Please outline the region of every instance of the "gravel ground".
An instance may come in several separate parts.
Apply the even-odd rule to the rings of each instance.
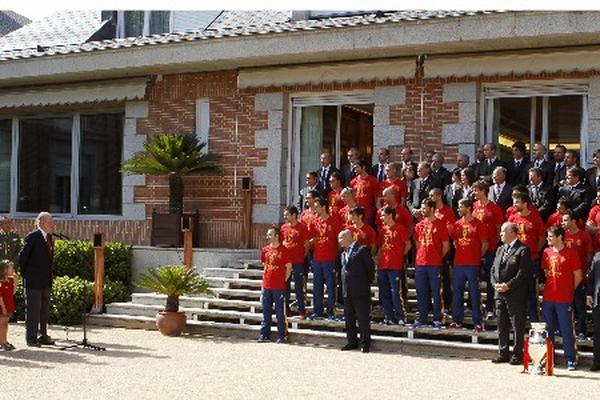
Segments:
[[[12,352],[0,352],[0,399],[167,399],[222,398],[230,399],[299,398],[371,399],[402,398],[418,395],[433,399],[546,399],[570,398],[581,400],[600,398],[600,374],[582,370],[570,372],[559,368],[555,377],[539,377],[520,374],[520,366],[494,365],[489,361],[452,358],[441,359],[415,354],[341,352],[337,348],[299,345],[261,344],[241,339],[192,336],[176,338],[163,337],[155,331],[94,327],[89,330],[90,342],[108,347],[106,352],[94,352],[78,349],[62,351],[55,348],[29,348],[24,345],[24,328],[22,324],[12,324],[9,331],[9,339],[18,349]],[[55,339],[65,340],[65,333],[62,327],[52,327],[50,333]],[[76,329],[69,332],[70,339],[81,339],[81,331]]]

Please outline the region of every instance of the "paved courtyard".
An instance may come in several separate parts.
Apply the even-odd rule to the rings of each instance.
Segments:
[[[90,342],[108,347],[107,352],[93,352],[77,349],[62,351],[52,348],[32,349],[24,346],[24,328],[22,324],[10,326],[10,337],[17,350],[12,352],[0,352],[0,398],[11,399],[179,399],[214,398],[240,399],[289,398],[385,399],[390,398],[471,399],[550,399],[557,398],[598,399],[600,395],[600,374],[582,370],[569,373],[564,368],[558,369],[556,377],[532,377],[520,374],[520,367],[506,365],[496,366],[488,361],[452,358],[441,359],[412,354],[341,352],[337,348],[295,345],[260,344],[246,340],[197,336],[167,338],[154,331],[93,327],[89,332]],[[65,331],[60,327],[53,327],[50,333],[56,339],[65,340]],[[69,338],[80,339],[82,332],[70,329]]]

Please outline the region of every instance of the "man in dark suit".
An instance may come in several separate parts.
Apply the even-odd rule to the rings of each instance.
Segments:
[[[419,178],[415,179],[411,184],[412,199],[409,199],[409,206],[411,213],[415,218],[420,214],[421,204],[424,199],[428,197],[429,191],[433,188],[441,188],[441,184],[437,178],[431,175],[431,165],[425,162],[418,163],[417,171]]]
[[[350,185],[351,180],[355,177],[355,173],[354,168],[356,164],[360,159],[360,154],[357,148],[351,147],[347,153],[347,159],[348,163],[342,166],[341,171],[344,181],[343,183],[346,187]]]
[[[378,163],[373,166],[371,171],[373,176],[377,178],[379,184],[387,179],[387,175],[385,171],[386,168],[389,163],[389,156],[390,154],[388,148],[381,148],[378,153]]]
[[[586,181],[592,188],[595,192],[600,186],[600,148],[593,153],[593,157],[594,167],[589,168],[586,172]]]
[[[549,216],[556,210],[556,189],[551,185],[547,183],[543,180],[543,170],[540,168],[534,167],[529,170],[529,178],[528,193],[533,205],[538,209],[543,220],[545,223],[547,221]]]
[[[512,187],[506,181],[507,174],[507,170],[503,167],[496,167],[492,174],[493,184],[490,188],[488,195],[489,200],[493,201],[503,210],[504,214],[508,208],[512,205]]]
[[[552,163],[546,159],[547,150],[545,146],[539,142],[534,145],[534,158],[532,162],[532,167],[539,168],[543,171],[543,181],[551,185],[553,184],[554,174],[554,167]]]
[[[317,189],[326,199],[331,189],[330,180],[331,176],[334,172],[338,172],[337,168],[331,164],[332,159],[330,153],[323,153],[320,157],[321,167],[317,170],[318,178],[318,184]]]
[[[590,371],[600,371],[600,252],[597,252],[593,259],[591,267],[587,277],[586,285],[587,303],[588,307],[592,308],[593,330],[593,339],[594,343],[593,352],[593,363]]]
[[[565,157],[567,150],[564,145],[558,144],[554,150],[554,167],[553,174],[554,176],[553,181],[553,185],[558,188],[566,178],[566,173],[567,167],[565,163]]]
[[[586,221],[596,195],[589,185],[585,184],[584,181],[585,172],[580,167],[575,167],[567,170],[566,183],[559,188],[558,195],[559,198],[563,197],[567,198],[572,209],[575,218]]]
[[[486,159],[476,164],[476,171],[477,179],[483,179],[488,185],[492,185],[492,174],[495,169],[500,166],[506,169],[508,165],[502,161],[498,158],[496,154],[497,148],[494,143],[488,143],[483,146],[484,155]]]
[[[433,161],[431,165],[432,171],[432,176],[436,178],[440,182],[442,191],[447,186],[452,183],[452,176],[450,172],[444,166],[444,159],[443,155],[439,153],[435,153],[433,156]]]
[[[508,183],[513,187],[520,184],[523,185],[528,185],[528,172],[531,166],[529,158],[525,156],[526,150],[525,144],[521,141],[515,141],[512,146],[513,159],[508,162]]]
[[[407,166],[411,166],[415,169],[417,169],[417,164],[416,162],[412,160],[413,155],[413,151],[410,147],[406,146],[404,147],[403,147],[401,151],[402,167],[403,168]]]
[[[24,246],[19,255],[19,263],[24,280],[26,299],[26,342],[28,346],[53,345],[54,341],[47,335],[47,328],[50,306],[50,296],[52,284],[53,254],[53,244],[52,235],[54,224],[52,215],[46,212],[41,212],[36,220],[37,229],[31,232],[26,236]]]
[[[528,272],[531,267],[531,260],[529,248],[517,239],[518,227],[513,223],[507,222],[502,225],[500,234],[503,245],[497,249],[495,258],[491,271],[491,282],[495,289],[495,299],[498,322],[498,332],[499,338],[498,357],[492,361],[496,363],[502,363],[509,362],[513,365],[520,365],[522,361],[524,336],[527,311],[527,280]],[[509,336],[511,325],[514,333],[513,353],[511,358],[509,351]]]
[[[362,353],[369,353],[371,341],[370,318],[370,301],[371,291],[370,286],[374,278],[374,264],[369,248],[359,245],[354,239],[352,231],[344,230],[338,234],[338,244],[344,249],[341,254],[342,272],[342,289],[344,300],[344,309],[347,344],[340,349],[344,351],[358,348],[356,321],[358,321],[358,330],[360,334],[360,345]]]

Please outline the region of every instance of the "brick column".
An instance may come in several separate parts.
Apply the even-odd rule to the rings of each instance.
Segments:
[[[392,125],[390,121],[390,106],[404,105],[406,98],[406,91],[405,86],[388,86],[386,87],[377,87],[374,91],[374,119],[373,138],[373,163],[378,163],[378,149],[383,147],[398,146],[404,144],[405,125]]]
[[[584,165],[591,161],[593,153],[596,149],[600,149],[600,77],[596,76],[590,78],[588,114],[588,160],[582,160]]]
[[[458,103],[459,118],[458,123],[444,124],[442,128],[442,145],[448,145],[457,144],[459,153],[467,154],[473,161],[475,154],[475,145],[478,141],[479,124],[478,123],[478,107],[477,82],[468,82],[464,83],[448,83],[443,86],[443,103]]]

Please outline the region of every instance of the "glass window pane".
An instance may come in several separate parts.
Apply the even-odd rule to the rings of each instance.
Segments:
[[[101,114],[97,115],[81,115],[81,138],[79,167],[79,196],[78,213],[83,214],[121,214],[122,183],[120,169],[122,149],[123,125],[123,114]]]
[[[150,34],[159,34],[166,33],[170,32],[169,26],[170,12],[168,11],[152,11],[151,13],[149,31],[150,29]]]
[[[125,27],[125,37],[137,37],[143,35],[144,17],[144,11],[124,11]]]
[[[574,96],[557,96],[549,98],[549,146],[551,150],[558,144],[563,144],[570,150],[580,151],[580,133],[582,114],[582,96],[572,95]]]
[[[0,120],[0,212],[4,213],[9,212],[10,206],[10,176],[12,141],[12,125],[11,120]]]
[[[498,154],[501,159],[508,160],[512,158],[512,144],[519,140],[524,142],[529,149],[530,139],[531,115],[531,98],[501,98],[495,100],[495,112],[497,119],[497,124],[495,125],[498,143],[499,152]]]
[[[18,186],[17,211],[37,213],[44,210],[54,213],[70,213],[71,169],[72,118],[68,118],[26,119],[20,121]]]

